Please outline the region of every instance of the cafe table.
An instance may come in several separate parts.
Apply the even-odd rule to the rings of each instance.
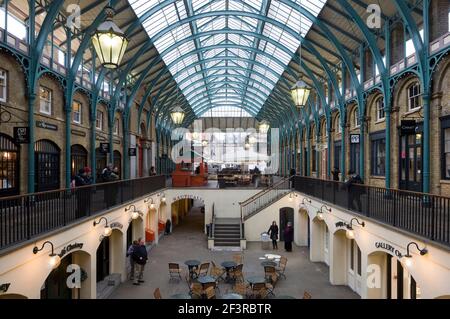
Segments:
[[[180,294],[175,294],[170,297],[170,299],[192,299],[191,296],[191,295],[184,293],[178,293]]]
[[[223,295],[221,299],[244,299],[242,295],[234,293],[231,293]]]
[[[202,286],[205,286],[207,284],[216,283],[216,279],[211,276],[202,276],[197,279],[198,282],[202,284]]]
[[[197,274],[195,270],[198,269],[198,268],[201,263],[200,261],[196,260],[187,260],[186,262],[185,260],[185,265],[188,266],[190,278],[195,279],[197,276]]]
[[[278,295],[280,296],[276,296],[275,299],[296,299],[298,298],[292,297],[294,296],[284,295]]]
[[[264,267],[268,266],[269,267],[276,267],[278,264],[276,262],[272,261],[268,260],[270,261],[264,261],[260,264]]]
[[[226,282],[230,282],[231,280],[230,272],[233,268],[237,267],[237,263],[233,261],[226,261],[221,263],[221,266],[225,268],[226,272]]]
[[[265,277],[261,276],[250,276],[252,277],[248,277],[247,280],[250,284],[253,287],[255,284],[266,283],[266,281]]]

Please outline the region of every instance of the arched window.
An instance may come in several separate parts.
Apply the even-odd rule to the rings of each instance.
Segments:
[[[384,101],[384,99],[385,98],[381,97],[376,100],[376,115],[377,121],[380,121],[385,119]]]
[[[76,175],[80,169],[81,169],[87,166],[87,159],[88,153],[86,149],[82,146],[77,144],[78,145],[73,145],[71,148],[71,169],[72,176]]]
[[[359,112],[358,107],[355,107],[353,114],[354,123],[354,127],[356,128],[360,127],[359,114]]]
[[[8,196],[17,195],[19,192],[19,146],[14,143],[13,139],[6,135],[0,133],[0,197],[4,196]]]
[[[60,187],[60,150],[58,146],[51,141],[47,140],[40,140],[35,143],[35,188],[37,192],[55,190]]]
[[[421,101],[420,97],[421,95],[421,91],[420,84],[417,82],[408,87],[408,111],[415,110],[421,107]]]

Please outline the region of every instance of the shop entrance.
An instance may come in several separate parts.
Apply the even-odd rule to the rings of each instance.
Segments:
[[[14,143],[13,139],[6,135],[0,133],[0,197],[5,196],[11,196],[19,194],[19,153],[20,147]]]
[[[73,263],[72,256],[73,255],[69,255],[61,260],[59,267],[53,270],[47,278],[41,290],[41,299],[72,299],[72,290],[68,288],[66,281],[70,274],[66,271],[68,266]]]
[[[110,273],[110,241],[109,237],[105,237],[100,244],[100,245],[97,250],[97,257],[96,261],[97,261],[96,267],[97,275],[97,282],[103,281]]]
[[[292,227],[294,227],[294,209],[289,207],[285,207],[280,209],[280,241],[284,241],[284,231],[289,221],[292,223]]]
[[[59,189],[60,185],[60,150],[58,146],[54,143],[50,141],[46,140],[40,140],[35,143],[35,188],[36,192],[41,192]]]
[[[400,129],[400,180],[400,189],[418,192],[422,192],[422,147],[423,143],[422,126],[417,125],[414,132],[407,131]]]

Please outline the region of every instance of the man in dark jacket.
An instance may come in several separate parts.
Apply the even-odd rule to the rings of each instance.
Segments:
[[[139,239],[139,245],[133,248],[132,257],[135,264],[135,272],[134,281],[133,285],[139,285],[139,284],[144,282],[143,277],[143,275],[144,269],[148,259],[148,255],[145,243],[142,239]]]
[[[363,195],[365,191],[365,187],[363,185],[363,181],[359,175],[354,173],[353,171],[349,171],[349,178],[345,184],[347,187],[349,199],[349,205],[350,209],[355,209],[356,207],[353,206],[353,202],[356,201],[357,211],[362,213],[362,208],[361,195]]]
[[[294,231],[291,222],[288,222],[286,227],[284,230],[284,235],[285,249],[287,252],[291,252],[292,250],[292,244],[294,237]]]

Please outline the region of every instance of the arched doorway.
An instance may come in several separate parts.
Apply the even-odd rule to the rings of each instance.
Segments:
[[[281,208],[279,213],[280,215],[279,223],[280,227],[280,241],[284,241],[284,230],[289,222],[293,225],[291,226],[294,227],[294,209],[289,207],[283,207],[285,208]],[[295,227],[294,229],[294,235],[295,233]]]
[[[116,150],[114,152],[114,168],[118,168],[119,175],[119,179],[123,178],[122,177],[122,157],[120,152]]]
[[[51,141],[47,140],[40,140],[35,143],[35,190],[38,192],[54,190],[59,189],[60,185],[60,150],[58,146]]]
[[[407,267],[405,267],[397,257],[381,251],[372,252],[368,257],[368,264],[370,268],[368,272],[368,290],[367,297],[371,299],[416,299],[420,298],[420,288],[414,278],[409,272]]]
[[[110,238],[105,236],[97,249],[96,256],[96,278],[97,282],[103,281],[110,273]]]
[[[19,166],[20,160],[19,155],[20,151],[20,147],[14,142],[12,138],[4,134],[0,133],[0,197],[18,195],[20,191],[19,181],[20,179]]]
[[[91,276],[91,271],[90,267],[91,259],[90,255],[86,252],[82,251],[76,251],[62,258],[60,265],[49,274],[41,288],[41,299],[89,299],[91,296],[91,286],[89,280]],[[76,286],[74,281],[69,281],[75,285],[73,287],[69,287],[68,283],[68,277],[75,273],[77,269],[73,267],[79,266],[79,274],[80,286]],[[68,267],[72,265],[73,268]]]
[[[100,182],[102,181],[101,176],[101,174],[104,168],[106,167],[107,163],[107,155],[100,150],[100,148],[97,148],[96,151],[96,171],[97,181]]]
[[[299,210],[297,232],[298,245],[303,246],[310,247],[310,231],[309,222],[310,224],[308,211],[306,207],[301,207]]]
[[[310,225],[311,238],[310,245],[310,257],[311,261],[316,262],[323,262],[329,265],[329,242],[330,244],[329,235],[329,230],[327,224],[323,220],[319,220],[316,216],[315,218],[311,220]]]
[[[81,169],[88,166],[87,163],[88,154],[87,150],[82,146],[77,144],[76,145],[72,145],[71,150],[71,172],[72,176],[75,176],[78,172]]]
[[[97,250],[97,259],[96,264],[97,278],[97,283],[104,282],[108,280],[120,280],[125,280],[125,251],[123,233],[119,229],[114,229],[109,237],[104,237]],[[97,294],[102,294],[101,290],[105,289],[105,285],[97,286],[98,291]]]

